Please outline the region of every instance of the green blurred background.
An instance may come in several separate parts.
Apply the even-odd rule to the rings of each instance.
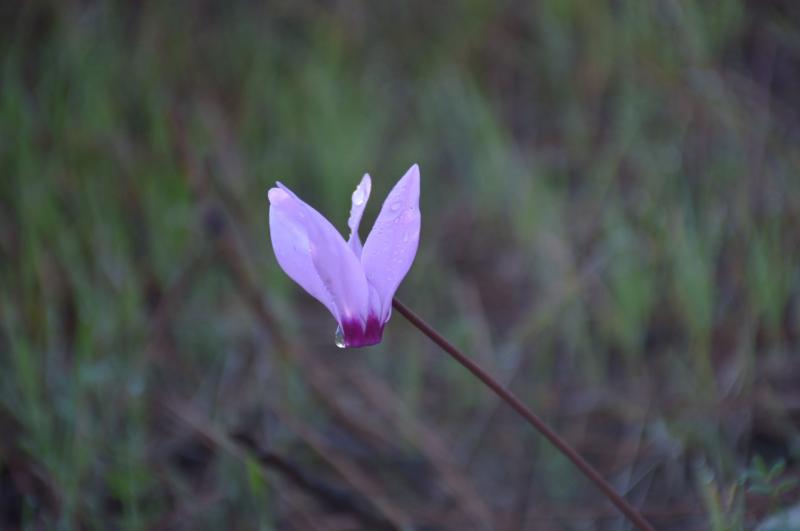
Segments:
[[[388,189],[413,162],[421,164],[423,228],[417,260],[397,295],[516,392],[581,452],[660,529],[748,529],[800,496],[800,180],[800,8],[794,1],[575,0],[428,2],[113,2],[3,1],[0,23],[0,529],[627,529],[627,525],[595,487],[476,381],[395,314],[376,348],[340,351],[333,344],[335,321],[278,268],[268,238],[266,190],[279,178],[345,231],[351,192],[365,170],[373,175],[373,200],[366,213],[364,236]]]

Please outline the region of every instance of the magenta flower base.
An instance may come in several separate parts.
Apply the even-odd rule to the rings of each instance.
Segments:
[[[384,326],[376,316],[369,316],[365,326],[359,320],[347,320],[343,322],[341,326],[343,333],[344,346],[349,348],[364,347],[380,343],[382,337]]]

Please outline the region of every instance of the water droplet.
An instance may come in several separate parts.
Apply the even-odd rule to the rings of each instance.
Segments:
[[[390,206],[390,207],[392,211],[396,211],[399,210],[401,205],[399,201],[395,202]]]
[[[344,349],[346,345],[341,325],[338,325],[335,334],[335,345],[340,348]]]
[[[358,186],[352,195],[352,201],[355,206],[359,206],[363,204],[365,200],[365,192],[362,186]]]
[[[416,212],[413,210],[407,210],[403,212],[403,214],[398,218],[402,218],[403,223],[409,223],[413,221],[416,217]]]

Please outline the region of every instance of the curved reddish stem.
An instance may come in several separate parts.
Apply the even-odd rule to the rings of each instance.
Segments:
[[[396,299],[393,299],[392,306],[410,322],[479,379],[514,409],[568,458],[572,461],[583,474],[597,485],[614,505],[641,531],[655,531],[651,524],[645,520],[643,516],[621,496],[614,489],[603,477],[564,440],[558,435],[512,393],[498,382],[484,370],[448,341],[439,333],[407,307]]]

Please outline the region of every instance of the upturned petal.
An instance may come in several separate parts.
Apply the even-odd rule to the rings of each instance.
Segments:
[[[331,295],[333,302],[337,309],[340,323],[355,319],[365,323],[368,304],[368,287],[364,273],[358,259],[332,224],[315,209],[304,202],[282,184],[278,183],[279,187],[288,193],[300,204],[304,207],[306,215],[306,227],[309,238],[311,259],[320,278]]]
[[[277,261],[286,274],[326,307],[338,321],[338,310],[334,304],[330,293],[324,285],[315,268],[310,253],[310,244],[306,226],[304,208],[299,204],[286,192],[279,188],[271,188],[267,194],[270,202],[269,217],[269,228],[272,245]]]
[[[325,304],[343,328],[346,323],[356,323],[365,328],[368,305],[368,286],[358,259],[335,228],[318,212],[300,199],[284,185],[278,183],[279,188],[270,190],[270,216],[280,220],[282,214],[293,222],[287,226],[270,228],[276,256],[282,253],[284,258],[288,256],[287,241],[291,247],[292,238],[298,238],[294,250],[306,251],[309,260],[278,260],[286,273],[319,300]],[[310,280],[309,261],[319,281]],[[326,304],[324,295],[318,296],[320,283],[331,304]],[[293,229],[288,235],[278,233],[287,228]]]
[[[359,225],[371,191],[371,179],[369,174],[364,174],[363,178],[352,194],[352,204],[348,221],[348,225],[351,231],[348,241],[348,245],[359,258],[362,251],[362,245],[358,233]]]
[[[420,182],[419,168],[415,163],[398,182],[389,194],[363,247],[361,258],[361,263],[368,282],[375,291],[380,302],[379,321],[384,324],[390,316],[392,299],[400,283],[410,269],[418,247],[421,219],[419,208]]]

